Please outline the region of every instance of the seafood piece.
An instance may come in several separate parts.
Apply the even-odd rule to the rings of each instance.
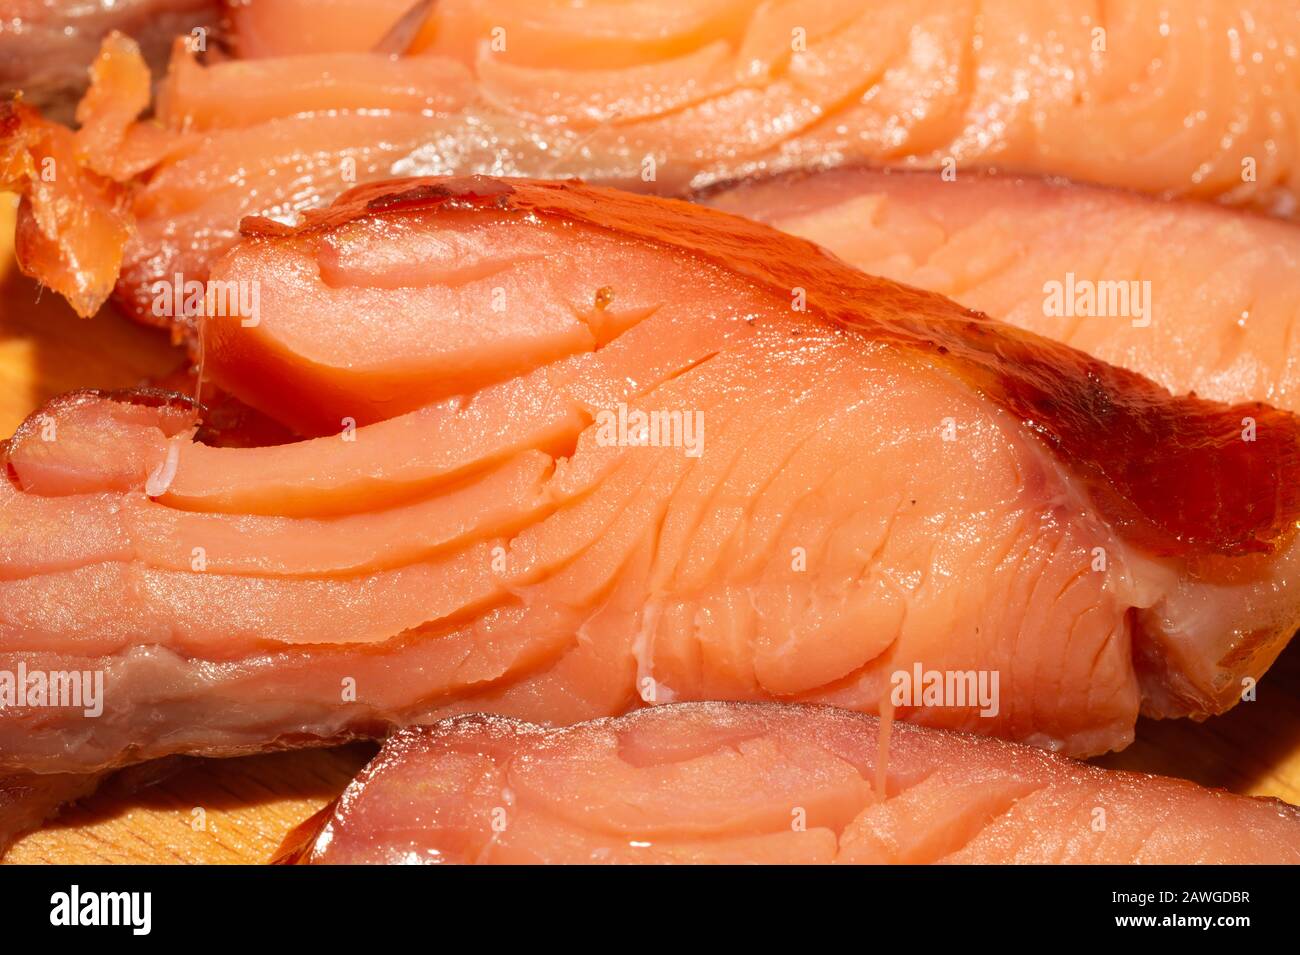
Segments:
[[[768,864],[1088,863],[1095,864],[1300,863],[1300,810],[1276,800],[1251,799],[1160,776],[1097,769],[1027,747],[963,734],[905,726],[892,728],[886,752],[877,744],[878,720],[826,707],[698,703],[669,705],[556,730],[492,716],[472,715],[398,733],[335,802],[286,837],[276,861],[313,864],[763,863]]]
[[[1089,754],[1126,745],[1138,714],[1197,717],[1233,706],[1296,630],[1297,423],[1290,413],[1172,396],[1147,380],[924,292],[861,274],[805,240],[697,205],[572,184],[474,178],[407,181],[363,187],[295,229],[259,219],[214,274],[260,288],[257,314],[205,312],[208,367],[222,390],[316,438],[263,448],[196,444],[191,404],[165,395],[69,395],[35,414],[6,445],[0,495],[0,671],[56,674],[65,688],[104,686],[98,716],[64,698],[0,708],[2,768],[78,772],[176,752],[218,754],[374,733],[459,712],[488,711],[560,725],[674,699],[809,700]]]
[[[583,180],[675,195],[745,175],[868,162],[968,172],[990,167],[1061,176],[1149,193],[1219,199],[1294,217],[1300,185],[1300,9],[1284,0],[1192,0],[1128,5],[1101,18],[1093,3],[954,3],[939,10],[921,0],[826,0],[814,4],[719,0],[702,3],[571,4],[565,0],[448,0],[429,6],[431,19],[417,30],[395,4],[335,3],[318,18],[299,0],[258,0],[236,12],[245,51],[288,55],[201,64],[186,44],[178,43],[154,119],[138,124],[149,149],[97,151],[128,200],[132,239],[107,229],[101,255],[23,258],[24,267],[57,289],[94,285],[59,272],[120,275],[116,297],[140,320],[162,322],[151,307],[157,283],[206,279],[209,266],[234,243],[239,217],[255,213],[289,221],[358,183],[407,175],[487,174]],[[118,103],[120,79],[98,70],[102,103]],[[375,41],[379,29],[402,34],[392,50]],[[66,204],[80,204],[76,177],[68,177]],[[308,18],[321,35],[283,29]],[[11,142],[31,139],[8,123]]]
[[[951,182],[929,172],[857,169],[779,176],[705,194],[703,201],[718,208],[762,221],[818,243],[861,270],[943,294],[998,319],[1063,342],[1106,361],[1138,372],[1171,390],[1227,402],[1261,400],[1292,411],[1300,410],[1300,351],[1294,340],[1300,309],[1293,282],[1300,273],[1300,225],[1188,200],[1164,201],[1114,190],[1028,178],[964,175]]]

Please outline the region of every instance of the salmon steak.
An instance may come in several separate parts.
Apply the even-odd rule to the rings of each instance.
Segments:
[[[245,239],[216,265],[199,315],[205,371],[221,389],[310,438],[257,448],[197,444],[193,403],[168,393],[71,394],[34,413],[5,446],[0,508],[0,670],[43,675],[49,698],[0,707],[0,769],[75,773],[181,752],[217,755],[337,739],[479,710],[557,726],[683,699],[817,702],[1090,755],[1128,744],[1138,714],[1197,717],[1226,710],[1247,695],[1296,628],[1297,419],[1285,411],[1173,396],[1148,380],[926,292],[860,273],[806,240],[699,205],[568,183],[474,177],[406,180],[360,187],[298,226],[248,219]]]
[[[1228,402],[1260,400],[1291,411],[1300,410],[1300,351],[1294,338],[1300,315],[1293,278],[1300,274],[1300,225],[1195,201],[1158,199],[1110,189],[1026,177],[970,175],[947,181],[939,173],[859,168],[768,177],[704,192],[699,200],[812,240],[860,270],[946,295],[967,306],[1144,375],[1172,391]]]
[[[89,316],[111,294],[139,320],[171,324],[152,307],[156,283],[206,279],[211,264],[235,243],[240,218],[257,213],[290,222],[356,184],[396,176],[482,173],[584,180],[674,195],[740,176],[861,162],[966,171],[994,167],[1088,181],[1148,193],[1212,198],[1295,217],[1300,189],[1300,10],[1284,0],[1186,0],[1101,11],[1091,2],[924,3],[919,0],[823,0],[814,4],[724,0],[688,4],[494,0],[337,2],[323,12],[301,0],[260,0],[235,7],[229,45],[246,58],[229,60],[180,40],[151,114],[137,122],[149,105],[149,72],[131,39],[108,37],[73,134],[20,103],[0,112],[0,164],[11,190],[27,193],[17,247],[22,266]],[[62,171],[52,183],[30,173],[52,158]]]
[[[473,715],[406,730],[393,737],[337,800],[288,836],[276,861],[303,864],[935,864],[1082,863],[1087,864],[1300,863],[1300,810],[1279,801],[1247,798],[1173,779],[1086,766],[1032,748],[964,734],[899,725],[890,731],[887,754],[876,745],[881,723],[874,718],[830,708],[763,704],[682,703],[556,730],[505,718]]]

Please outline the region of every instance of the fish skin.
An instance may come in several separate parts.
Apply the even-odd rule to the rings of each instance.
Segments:
[[[1126,192],[1028,177],[964,174],[950,182],[930,172],[861,168],[772,177],[708,190],[697,198],[708,205],[764,222],[815,242],[862,271],[940,293],[982,312],[1142,374],[1176,394],[1192,393],[1218,402],[1261,400],[1290,411],[1300,410],[1300,353],[1294,343],[1300,310],[1288,278],[1300,273],[1300,225],[1190,200],[1162,200]],[[1048,314],[1048,283],[1064,284],[1071,273],[1077,283],[1150,282],[1146,316]]]
[[[1174,779],[1091,767],[1017,744],[900,724],[891,731],[883,794],[877,786],[879,720],[831,708],[776,704],[687,703],[662,706],[558,729],[487,715],[469,715],[397,733],[336,801],[288,835],[272,861],[282,864],[574,864],[755,863],[778,864],[1221,864],[1300,863],[1300,810],[1276,800],[1247,798]]]
[[[137,167],[120,188],[132,196],[135,240],[116,240],[124,261],[33,261],[23,266],[57,288],[78,284],[59,271],[102,267],[122,276],[115,297],[137,319],[154,322],[148,289],[178,273],[203,281],[213,260],[233,245],[238,218],[255,213],[286,218],[326,204],[352,184],[399,175],[489,174],[585,180],[674,195],[740,176],[866,162],[968,171],[991,167],[1071,178],[1156,194],[1212,198],[1295,217],[1300,178],[1300,71],[1296,65],[1300,12],[1283,0],[1186,0],[1127,8],[1098,24],[1091,3],[955,3],[938,10],[920,0],[826,2],[816,8],[729,0],[703,5],[641,4],[634,18],[621,9],[573,13],[568,4],[438,3],[407,58],[365,52],[402,9],[356,7],[355,49],[339,49],[347,30],[329,29],[332,40],[277,47],[275,29],[245,28],[287,55],[197,66],[191,52],[178,47],[160,97],[159,122],[139,125],[154,164]],[[319,81],[321,57],[338,56],[347,76],[389,75],[395,82]],[[297,2],[239,12],[244,17],[291,22],[303,15]],[[226,86],[240,90],[245,111],[210,93]],[[492,51],[492,29],[510,23],[505,50]],[[1091,49],[1098,26],[1106,31],[1106,52]],[[794,50],[793,31],[802,29],[808,48]]]
[[[262,448],[195,444],[193,402],[178,397],[84,394],[62,398],[32,417],[5,446],[0,528],[0,669],[103,671],[106,711],[95,720],[53,709],[0,710],[0,768],[84,772],[177,752],[220,755],[362,735],[478,710],[561,725],[674,699],[785,699],[876,711],[897,671],[995,671],[1002,685],[996,714],[974,706],[899,705],[899,719],[999,735],[1082,755],[1127,745],[1139,710],[1160,716],[1208,715],[1236,704],[1242,679],[1259,677],[1295,630],[1293,510],[1285,481],[1297,423],[1284,412],[1263,413],[1253,467],[1276,511],[1217,487],[1220,472],[1241,488],[1235,445],[1214,443],[1226,407],[1169,395],[1150,383],[926,293],[862,275],[800,239],[703,207],[573,184],[458,178],[364,188],[295,229],[259,219],[237,252],[268,286],[259,325],[226,322],[225,335],[246,335],[238,361],[214,331],[211,361],[223,390],[246,397],[250,360],[278,335],[318,355],[342,343],[354,367],[303,373],[321,408],[347,410],[353,371],[386,354],[389,335],[417,362],[466,353],[469,390],[308,440]],[[701,453],[603,440],[597,418],[621,403],[634,410],[699,410],[707,424]],[[1089,443],[1079,408],[1059,401],[1074,381],[1158,443],[1096,452],[1130,428],[1100,429]],[[1190,439],[1198,480],[1168,484],[1170,501],[1124,496],[1184,453],[1170,434]],[[310,251],[317,279],[275,305],[271,284]],[[531,353],[537,367],[502,374],[493,353]],[[426,289],[411,284],[413,262],[436,277]],[[790,288],[803,284],[809,310],[792,310]],[[316,305],[340,294],[344,320]],[[1033,391],[1040,372],[1053,381],[1047,401]],[[428,292],[433,306],[414,310],[405,296]],[[959,440],[942,440],[943,418],[959,426]],[[509,307],[490,308],[498,286]]]

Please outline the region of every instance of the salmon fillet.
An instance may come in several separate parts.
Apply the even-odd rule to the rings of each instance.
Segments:
[[[590,132],[582,151],[596,159],[629,144],[633,155],[654,154],[699,185],[721,175],[865,159],[921,165],[1000,166],[1157,193],[1214,196],[1295,212],[1300,121],[1300,11],[1284,0],[1243,3],[1203,0],[1101,6],[1085,0],[928,3],[917,0],[706,0],[690,4],[603,2],[574,4],[568,0],[439,0],[409,50],[457,59],[473,70],[486,102],[518,116],[559,121]],[[258,0],[234,14],[241,49],[260,55],[370,49],[383,25],[396,20],[409,1],[334,0],[327,18],[316,18],[310,0]],[[314,20],[310,31],[288,26]]]
[[[194,442],[191,405],[165,395],[69,395],[32,416],[7,445],[0,505],[0,670],[103,675],[103,714],[37,706],[0,708],[0,766],[76,772],[177,752],[230,753],[364,733],[479,710],[561,725],[675,699],[810,700],[1090,754],[1127,744],[1139,710],[1164,717],[1215,713],[1235,704],[1294,632],[1297,421],[1286,412],[1173,397],[1144,379],[926,293],[861,274],[804,240],[697,205],[572,184],[474,178],[407,181],[361,188],[296,229],[259,219],[213,274],[261,289],[256,318],[210,309],[204,317],[207,367],[224,390],[319,437],[271,447],[212,447]],[[939,698],[920,691],[934,673],[968,678],[991,692]]]
[[[873,718],[824,707],[701,703],[670,705],[557,730],[492,716],[472,715],[398,733],[334,803],[286,837],[275,861],[305,864],[718,864],[1299,863],[1300,811],[1278,800],[1251,799],[1158,776],[1097,769],[1023,746],[961,734],[899,725],[890,732],[887,753],[876,744],[881,725]]]
[[[701,201],[764,222],[816,242],[863,271],[940,293],[988,314],[1143,374],[1175,393],[1192,393],[1219,401],[1263,400],[1290,411],[1300,410],[1300,305],[1292,281],[1300,272],[1300,226],[1193,201],[1162,201],[1119,191],[1026,178],[970,175],[948,182],[935,173],[858,169],[775,177],[706,193]]]
[[[289,221],[356,184],[395,176],[479,173],[587,180],[671,195],[747,174],[868,161],[964,171],[995,166],[1163,194],[1213,197],[1294,216],[1298,177],[1300,11],[1284,0],[1153,2],[1100,13],[1094,3],[955,3],[938,10],[920,0],[827,0],[813,5],[726,0],[697,4],[582,4],[512,0],[437,3],[424,29],[401,31],[414,55],[398,58],[370,51],[379,30],[400,19],[398,4],[333,4],[319,17],[296,2],[260,3],[235,11],[243,48],[285,55],[206,65],[179,43],[152,120],[134,125],[121,144],[100,142],[91,153],[130,209],[126,236],[112,215],[75,225],[77,235],[99,234],[106,249],[93,256],[19,254],[23,267],[57,290],[93,285],[96,295],[72,301],[89,315],[116,282],[118,300],[139,319],[165,324],[152,307],[154,283],[206,278],[209,265],[233,244],[241,216],[258,213]],[[54,211],[80,202],[81,177],[64,173],[68,195],[12,175],[9,188],[39,193],[23,213],[50,233]],[[40,155],[39,123],[8,121],[10,149]],[[111,91],[119,81],[107,74],[95,80]],[[96,272],[94,283],[63,273]]]

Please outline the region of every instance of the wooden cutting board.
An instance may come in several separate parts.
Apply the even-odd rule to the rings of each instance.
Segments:
[[[346,747],[264,755],[228,760],[189,760],[154,784],[130,794],[106,791],[65,810],[56,821],[16,842],[4,862],[264,863],[288,831],[335,797],[374,751],[373,745],[355,744]],[[23,418],[48,397],[79,387],[124,388],[177,367],[184,359],[162,333],[137,327],[109,310],[90,320],[79,320],[55,295],[40,291],[12,268],[7,247],[12,231],[12,205],[0,195],[0,436],[8,436]],[[1134,746],[1097,761],[1103,765],[1179,776],[1242,793],[1275,796],[1300,805],[1300,644],[1297,640],[1260,684],[1257,700],[1204,723],[1142,721]]]

